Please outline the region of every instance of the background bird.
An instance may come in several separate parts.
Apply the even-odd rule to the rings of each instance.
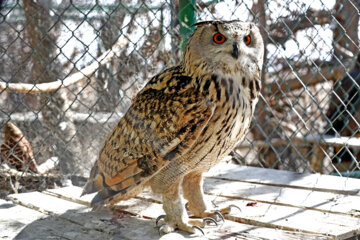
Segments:
[[[237,21],[209,21],[196,24],[196,29],[189,39],[184,52],[183,61],[177,66],[165,70],[152,78],[144,88],[136,95],[130,108],[107,138],[100,152],[99,158],[92,169],[87,183],[82,194],[97,192],[91,203],[93,207],[114,203],[134,196],[146,186],[150,185],[153,192],[161,196],[166,216],[161,231],[168,232],[179,229],[192,233],[196,230],[193,225],[203,225],[203,222],[189,219],[180,194],[180,188],[188,204],[189,210],[197,217],[203,218],[214,217],[214,211],[208,208],[203,196],[202,181],[202,173],[207,171],[229,153],[237,142],[241,140],[249,128],[258,98],[261,85],[261,72],[263,61],[264,45],[259,30],[254,24]]]
[[[16,125],[11,122],[7,122],[4,128],[4,142],[1,146],[1,159],[7,163],[11,166],[16,168],[18,170],[27,171],[28,169],[35,173],[38,172],[36,163],[34,158],[32,149],[30,144],[21,131]]]

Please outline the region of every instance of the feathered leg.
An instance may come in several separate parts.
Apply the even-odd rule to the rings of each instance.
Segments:
[[[203,231],[196,225],[202,225],[198,223],[196,224],[191,220],[189,220],[182,198],[180,194],[180,182],[182,181],[178,181],[170,185],[165,191],[161,193],[163,202],[163,208],[167,216],[160,216],[157,220],[157,222],[164,218],[165,224],[161,225],[159,229],[160,232],[167,233],[173,232],[176,228],[190,233],[195,233],[196,229],[203,233]]]
[[[182,183],[182,187],[184,198],[188,200],[188,206],[189,210],[193,213],[195,217],[205,218],[204,221],[205,223],[206,218],[214,218],[218,220],[224,220],[222,215],[230,213],[232,207],[238,208],[237,206],[231,205],[225,208],[220,209],[210,210],[209,209],[205,200],[204,201],[203,182],[202,172],[191,172],[185,176]]]
[[[204,199],[203,186],[202,173],[200,172],[194,172],[187,174],[184,178],[182,183],[182,187],[184,198],[188,200],[188,207],[189,209],[195,216],[200,217],[205,217],[204,213],[205,213],[208,208],[206,203]]]

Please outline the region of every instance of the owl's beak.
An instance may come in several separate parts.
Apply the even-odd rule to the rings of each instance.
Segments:
[[[235,58],[236,59],[238,59],[239,53],[238,43],[236,42],[234,42],[233,45],[233,49],[231,53],[231,56]]]

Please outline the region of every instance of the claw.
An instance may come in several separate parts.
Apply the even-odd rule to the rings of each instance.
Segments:
[[[218,224],[215,219],[208,217],[207,217],[203,219],[203,223],[205,226],[206,222],[208,222],[209,221],[213,223],[217,226],[218,226]]]
[[[187,201],[185,204],[185,209],[188,210],[189,210],[189,203]]]
[[[232,204],[227,207],[231,210],[231,207],[236,208],[241,212],[242,211],[241,208],[233,204]]]
[[[223,216],[219,211],[215,211],[214,214],[218,216],[220,219],[218,222],[220,222],[220,220],[224,222],[225,222],[225,220]]]
[[[162,225],[158,228],[159,236],[161,236],[161,233],[164,233],[163,230],[165,226],[166,225]]]
[[[166,234],[174,231],[175,229],[172,227],[166,224],[164,224],[160,226],[158,230],[160,237],[162,233]]]
[[[163,225],[159,227],[158,230],[159,236],[161,236],[162,231],[164,227],[164,225]]]
[[[156,228],[158,226],[158,222],[162,219],[165,219],[166,217],[166,215],[161,215],[157,217],[156,222]],[[164,226],[160,226],[159,231],[161,227],[162,227]]]
[[[192,228],[198,230],[205,236],[205,233],[204,232],[200,227],[196,226],[192,226]]]

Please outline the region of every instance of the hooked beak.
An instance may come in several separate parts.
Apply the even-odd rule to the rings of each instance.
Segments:
[[[233,45],[233,51],[231,52],[231,56],[236,59],[238,59],[239,53],[238,43],[236,42],[234,42]]]

